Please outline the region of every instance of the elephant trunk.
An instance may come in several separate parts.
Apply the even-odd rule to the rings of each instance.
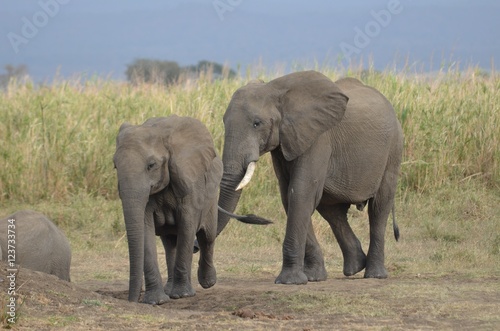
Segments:
[[[227,211],[231,213],[235,210],[241,195],[242,190],[235,191],[237,186],[243,178],[243,174],[234,175],[224,172],[220,187],[219,200],[218,204],[222,208]],[[219,211],[218,216],[217,235],[220,234],[227,224],[230,218],[226,213]]]
[[[145,210],[149,195],[149,191],[145,192],[140,192],[134,188],[127,189],[120,184],[120,194],[125,222],[128,242],[130,271],[129,278],[129,293],[128,300],[132,302],[138,302],[142,286],[143,273],[144,269],[144,244]]]
[[[249,182],[255,168],[255,163],[259,158],[259,151],[258,146],[254,146],[246,140],[242,138],[240,130],[233,129],[228,123],[225,123],[226,129],[223,157],[224,171],[220,186],[219,201],[219,206],[228,212],[233,213],[239,201],[243,187]],[[219,210],[218,217],[217,235],[219,235],[228,223],[230,217]]]

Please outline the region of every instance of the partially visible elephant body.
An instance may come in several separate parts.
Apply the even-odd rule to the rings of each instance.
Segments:
[[[262,82],[251,82],[235,92],[224,115],[225,139],[223,155],[224,173],[221,183],[219,205],[226,210],[233,211],[239,199],[242,185],[238,185],[261,155],[267,152],[271,152],[275,173],[279,182],[281,197],[287,216],[287,225],[283,248],[283,267],[275,283],[292,284],[302,284],[312,281],[324,280],[327,276],[323,256],[312,227],[311,217],[315,209],[328,221],[341,248],[344,259],[344,274],[350,276],[366,268],[365,277],[384,278],[387,274],[384,264],[384,235],[388,217],[393,207],[403,147],[403,137],[402,130],[393,108],[387,99],[378,91],[353,78],[345,78],[335,82],[318,72],[307,71],[289,74],[266,83]],[[352,230],[347,220],[347,211],[352,203],[360,210],[368,204],[370,231],[370,243],[367,256],[363,251],[360,242]],[[222,231],[229,218],[219,212],[218,233]]]
[[[67,239],[60,229],[50,220],[43,214],[35,211],[27,210],[22,210],[0,220],[0,244],[3,254],[2,259],[5,261],[12,260],[11,250],[15,246],[15,263],[26,268],[51,274],[56,276],[63,280],[70,281],[71,248]]]
[[[344,116],[338,125],[324,134],[321,138],[328,141],[328,145],[332,147],[329,160],[330,164],[324,188],[324,203],[337,202],[357,204],[361,204],[375,197],[380,189],[382,184],[388,181],[387,185],[391,187],[391,195],[395,192],[402,154],[402,132],[398,121],[391,105],[384,96],[374,89],[363,84],[359,80],[352,78],[345,78],[334,82],[349,99]],[[392,206],[393,202],[387,201]]]
[[[217,197],[222,171],[222,162],[215,150],[212,138],[206,127],[196,119],[172,115],[171,117],[151,118],[141,125],[122,124],[117,139],[114,163],[117,170],[118,188],[122,204],[128,239],[130,264],[129,301],[139,301],[143,275],[145,279],[145,288],[144,303],[160,304],[171,298],[180,298],[196,295],[191,283],[191,268],[193,253],[193,243],[198,240],[200,252],[198,275],[198,281],[205,288],[213,286],[216,281],[216,273],[213,261],[214,242],[216,237],[217,219]],[[164,287],[158,265],[155,234],[160,236],[165,249],[168,277]]]

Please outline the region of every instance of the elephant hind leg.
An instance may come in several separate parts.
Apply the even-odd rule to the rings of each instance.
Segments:
[[[166,261],[167,269],[167,281],[164,287],[164,292],[167,294],[172,292],[173,286],[173,278],[175,262],[176,251],[177,239],[177,235],[161,235],[160,237],[165,250]]]
[[[386,203],[381,206],[374,201],[370,201],[368,212],[370,225],[370,243],[367,258],[367,264],[364,278],[387,278],[387,272],[384,263],[384,250],[385,242],[384,238],[387,221],[391,209]]]
[[[215,207],[206,217],[214,220],[214,222],[208,222],[207,226],[200,229],[196,235],[200,248],[200,258],[198,261],[198,281],[203,288],[209,288],[215,285],[217,281],[217,272],[216,272],[213,260],[216,234],[216,227],[217,207]],[[211,223],[215,226],[210,226]]]
[[[371,199],[368,206],[368,210],[370,229],[370,243],[368,252],[366,269],[364,277],[367,278],[387,278],[387,272],[384,263],[385,232],[388,219],[393,207],[394,201],[395,188],[393,189],[391,185],[385,185],[383,180],[382,185],[375,197]]]
[[[366,256],[362,249],[361,244],[359,240],[354,233],[347,220],[347,211],[351,205],[347,204],[338,204],[330,205],[320,204],[317,209],[320,214],[328,221],[342,252],[344,260],[343,272],[345,276],[351,276],[359,272],[365,268],[366,262]]]
[[[208,235],[206,231],[203,229],[197,233],[197,238],[199,243],[200,249],[200,254],[198,266],[198,281],[200,285],[204,288],[209,288],[215,285],[217,277],[216,276],[216,270],[213,262],[213,258],[215,239],[215,233],[212,235]]]

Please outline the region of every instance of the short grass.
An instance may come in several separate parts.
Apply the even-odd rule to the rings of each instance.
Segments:
[[[218,150],[222,151],[224,130],[221,118],[233,92],[248,79],[211,81],[202,77],[196,81],[189,81],[170,86],[150,85],[131,86],[127,84],[108,81],[62,81],[50,86],[35,86],[31,84],[11,84],[7,90],[0,93],[0,215],[4,216],[19,209],[28,208],[45,212],[67,235],[73,248],[73,282],[125,280],[128,276],[128,255],[121,207],[116,188],[116,176],[112,162],[118,128],[125,121],[138,124],[150,117],[176,114],[198,118],[210,129]],[[393,277],[449,277],[472,279],[500,275],[500,77],[484,75],[473,67],[465,72],[442,72],[431,78],[420,75],[390,72],[340,72],[330,69],[322,70],[333,79],[346,75],[359,77],[385,94],[394,106],[405,132],[405,148],[396,206],[401,239],[395,243],[391,226],[387,227],[386,264]],[[239,213],[255,213],[274,220],[274,225],[258,227],[231,222],[219,238],[216,247],[216,265],[220,274],[245,278],[257,275],[277,276],[281,266],[281,247],[285,231],[285,218],[269,155],[264,155],[259,162],[254,179],[244,192],[238,208]],[[321,303],[338,312],[344,308],[368,316],[391,316],[390,306],[363,310],[374,299],[320,296],[310,297],[302,293],[276,298],[298,311],[312,311]],[[314,227],[323,250],[330,277],[342,277],[342,257],[328,224],[315,214],[313,218]],[[353,209],[349,213],[350,223],[366,250],[368,246],[367,214]],[[426,307],[425,295],[439,295],[439,289],[426,287],[427,293],[415,292],[421,308],[438,315],[440,307]],[[69,316],[64,319],[54,317],[50,322],[53,326],[70,325],[74,320]],[[409,290],[395,287],[393,295],[397,299],[399,291]],[[95,268],[105,258],[107,268]],[[89,301],[84,305],[99,305],[99,302]],[[273,79],[273,75],[262,75],[265,80]]]

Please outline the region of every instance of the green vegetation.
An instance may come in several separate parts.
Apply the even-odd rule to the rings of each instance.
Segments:
[[[174,114],[194,117],[202,121],[212,133],[217,149],[222,151],[224,131],[222,117],[233,92],[247,82],[245,78],[213,80],[202,74],[198,80],[168,85],[154,84],[129,84],[102,80],[80,81],[61,81],[49,86],[11,83],[0,96],[0,210],[2,216],[21,208],[32,208],[46,213],[68,233],[74,250],[83,256],[119,248],[126,257],[126,243],[120,203],[117,195],[115,171],[112,162],[118,128],[125,121],[138,124],[150,117]],[[472,67],[466,72],[443,72],[430,77],[400,73],[367,71],[359,72],[347,71],[347,75],[362,78],[364,82],[377,88],[392,102],[402,124],[405,135],[405,149],[396,209],[402,233],[402,243],[388,239],[388,257],[393,256],[392,272],[403,273],[428,268],[475,269],[483,267],[494,268],[499,259],[500,179],[500,78],[496,75],[485,75]],[[232,234],[219,239],[239,248],[227,253],[227,259],[236,261],[223,266],[229,271],[240,274],[267,272],[275,273],[279,266],[285,219],[269,155],[264,155],[259,162],[254,180],[245,191],[238,207],[240,213],[255,213],[276,221],[276,226],[251,228],[252,236],[248,235],[248,227],[232,222],[225,232]],[[313,219],[316,231],[326,254],[338,255],[339,251],[328,225],[315,215]],[[368,241],[366,213],[354,211],[350,215],[352,226],[366,248]],[[337,71],[321,70],[335,81],[343,75]],[[331,268],[337,272],[341,271],[341,259],[337,258]],[[261,74],[259,78],[270,80],[274,75]],[[115,276],[98,274],[98,278]],[[423,254],[415,258],[415,251]]]
[[[212,133],[218,150],[223,147],[223,131],[222,116],[233,92],[245,83],[244,79],[210,81],[202,78],[195,83],[178,84],[167,87],[160,85],[141,85],[137,86],[107,81],[62,81],[51,86],[35,87],[31,84],[21,85],[11,84],[5,93],[0,94],[0,152],[1,158],[0,179],[0,201],[16,200],[31,203],[46,199],[64,200],[68,195],[82,193],[116,199],[115,176],[112,163],[116,133],[122,122],[140,123],[149,117],[175,114],[195,117],[204,122]],[[392,101],[404,128],[405,136],[405,152],[400,185],[401,192],[428,192],[448,184],[473,180],[493,189],[500,189],[499,143],[500,137],[500,79],[495,76],[491,77],[476,76],[474,70],[467,73],[449,73],[426,79],[419,76],[407,76],[390,73],[363,74],[365,82],[377,88]],[[269,190],[269,178],[263,178],[259,192],[266,194]],[[333,80],[341,76],[335,72],[326,72]],[[264,158],[265,168],[268,159]]]
[[[354,295],[336,287],[334,296],[327,292],[310,292],[315,287],[298,287],[294,293],[268,291],[260,298],[253,293],[225,302],[229,311],[239,308],[247,302],[274,304],[274,312],[286,314],[326,314],[343,318],[355,316],[379,326],[381,320],[394,320],[397,312],[420,319],[426,315],[431,321],[446,318],[460,322],[461,312],[470,312],[481,326],[497,323],[493,298],[498,289],[495,279],[500,271],[500,77],[483,73],[473,68],[465,72],[443,72],[431,77],[404,73],[365,71],[361,72],[321,70],[335,81],[345,74],[356,77],[380,90],[393,104],[405,132],[405,148],[396,208],[402,238],[396,243],[387,227],[386,262],[392,281],[370,286],[370,280],[355,285],[370,287],[371,294]],[[174,114],[194,117],[202,121],[212,133],[218,151],[222,151],[224,132],[222,117],[232,94],[249,79],[239,78],[213,80],[210,74],[204,73],[196,80],[187,80],[170,84],[131,84],[100,80],[80,81],[61,81],[49,86],[35,86],[31,83],[20,84],[13,81],[0,94],[0,215],[7,215],[19,209],[30,208],[45,213],[66,232],[73,249],[72,281],[77,284],[92,282],[125,282],[128,275],[128,254],[121,205],[117,195],[115,170],[112,161],[118,128],[125,121],[138,124],[150,117]],[[243,194],[238,207],[240,213],[254,213],[276,221],[274,225],[259,228],[231,221],[217,242],[215,263],[222,283],[229,277],[245,280],[268,278],[270,286],[281,266],[281,247],[285,231],[285,218],[269,154],[260,158],[253,181]],[[330,278],[342,279],[342,255],[328,224],[315,214],[313,218],[314,228],[323,251]],[[56,326],[81,325],[86,319],[64,312],[48,316],[41,321],[22,312],[22,320]],[[367,213],[352,209],[349,213],[350,223],[366,251],[369,240]],[[128,319],[145,324],[165,323],[165,315],[134,315]],[[78,305],[105,312],[108,320],[108,304],[102,300],[84,299]],[[490,293],[485,302],[470,300],[463,303],[455,296],[465,291],[464,297]],[[217,323],[235,323],[227,315],[218,315]],[[166,270],[164,257],[159,255],[160,269]],[[260,74],[259,78],[270,80],[276,75]],[[1,323],[6,326],[6,314],[2,310]],[[182,330],[184,323],[173,321]],[[192,264],[196,269],[197,257]],[[5,295],[0,300],[5,305]]]
[[[165,84],[167,85],[202,75],[208,75],[212,78],[224,78],[222,77],[234,78],[235,74],[234,70],[218,63],[204,60],[199,61],[197,65],[191,65],[184,67],[179,67],[178,62],[146,59],[137,59],[128,65],[125,73],[128,81],[133,84],[149,83],[152,84]]]
[[[0,89],[6,88],[11,80],[21,80],[28,77],[28,71],[27,66],[23,65],[14,66],[12,65],[7,65],[3,68],[5,69],[5,73],[4,74],[0,74]]]
[[[52,327],[64,327],[75,323],[79,321],[79,318],[75,316],[69,315],[68,316],[60,317],[50,317],[49,316],[48,321]]]

